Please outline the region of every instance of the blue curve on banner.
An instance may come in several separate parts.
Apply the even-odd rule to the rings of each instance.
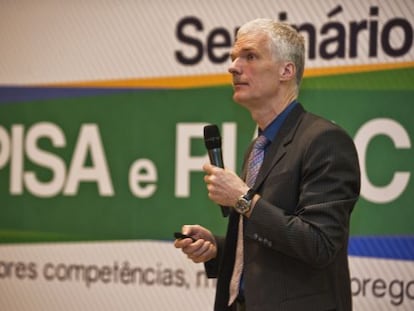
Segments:
[[[348,249],[348,255],[353,256],[372,257],[388,259],[410,260],[414,260],[414,236],[351,236]]]
[[[45,100],[61,98],[69,98],[86,96],[90,96],[112,94],[126,92],[130,91],[134,92],[147,91],[151,90],[150,88],[146,89],[140,88],[108,88],[104,87],[100,88],[93,88],[87,87],[83,88],[79,87],[30,87],[8,86],[0,86],[0,105],[40,100]]]

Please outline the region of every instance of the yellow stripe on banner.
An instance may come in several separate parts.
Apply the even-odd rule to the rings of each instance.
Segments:
[[[116,80],[90,81],[84,82],[62,83],[50,84],[46,86],[78,87],[84,87],[127,88],[171,88],[175,89],[197,87],[203,87],[223,85],[231,85],[231,78],[230,74],[217,74],[215,75],[180,76],[173,77],[151,78],[136,79]]]
[[[357,73],[378,71],[395,69],[412,68],[414,67],[414,62],[405,62],[403,63],[395,63],[373,64],[362,65],[348,66],[330,67],[322,68],[313,68],[305,70],[304,77],[312,77],[332,75],[343,74]]]
[[[224,74],[203,75],[191,76],[180,76],[172,77],[150,78],[136,79],[114,80],[91,81],[81,82],[57,83],[42,85],[40,86],[63,87],[86,87],[121,88],[152,88],[156,89],[163,88],[178,89],[198,87],[204,87],[226,85],[231,85],[231,74]],[[377,71],[407,68],[414,68],[414,62],[405,62],[403,63],[391,63],[364,65],[331,67],[321,68],[312,68],[305,70],[304,77],[313,77],[334,75],[356,73]]]

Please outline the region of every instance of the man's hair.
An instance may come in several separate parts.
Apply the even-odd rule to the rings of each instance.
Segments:
[[[265,33],[269,36],[269,47],[272,52],[275,61],[279,60],[284,61],[289,61],[293,62],[296,68],[296,84],[299,89],[303,74],[305,62],[305,44],[303,36],[294,28],[288,24],[275,21],[271,19],[259,18],[246,23],[238,30],[236,39],[243,35]]]

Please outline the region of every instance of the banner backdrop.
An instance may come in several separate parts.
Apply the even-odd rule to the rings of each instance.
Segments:
[[[228,67],[230,50],[238,27],[252,18],[270,17],[293,24],[305,36],[307,47],[306,71],[299,99],[306,109],[338,123],[353,137],[358,150],[362,177],[361,197],[352,215],[349,252],[354,310],[414,310],[414,226],[413,136],[414,59],[413,38],[414,6],[412,0],[325,1],[232,1],[76,1],[64,2],[55,0],[1,2],[0,10],[0,310],[212,310],[216,282],[205,277],[202,265],[192,263],[172,246],[173,234],[184,224],[197,223],[223,235],[227,219],[222,217],[219,207],[208,200],[201,168],[208,159],[203,140],[203,127],[209,123],[218,124],[222,135],[224,164],[239,172],[244,150],[255,133],[255,125],[246,111],[233,102]]]

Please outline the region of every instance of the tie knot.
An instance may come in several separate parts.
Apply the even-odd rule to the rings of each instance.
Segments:
[[[266,145],[270,142],[269,141],[264,135],[261,135],[257,137],[254,143],[253,149],[265,149]]]

